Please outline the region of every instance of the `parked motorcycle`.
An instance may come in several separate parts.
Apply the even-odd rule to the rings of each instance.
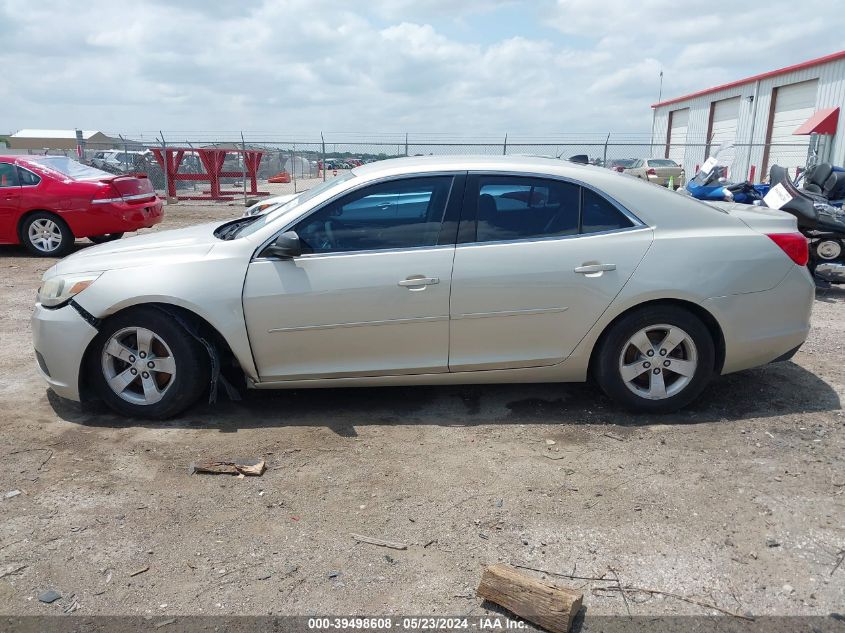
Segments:
[[[727,181],[726,174],[728,167],[733,163],[735,156],[735,146],[731,144],[722,144],[705,162],[693,178],[686,183],[686,192],[698,199],[708,201],[725,201],[750,204],[761,201],[769,189],[769,185],[754,185],[749,182],[732,183]]]
[[[799,191],[807,194],[811,197],[823,196],[824,202],[836,207],[842,207],[845,202],[845,168],[832,165],[828,163],[819,163],[805,170],[794,182]]]
[[[831,284],[845,284],[845,211],[830,204],[830,199],[824,194],[837,191],[839,177],[836,172],[832,172],[829,165],[820,170],[818,165],[814,171],[818,174],[809,174],[804,187],[800,188],[793,183],[785,168],[775,165],[770,169],[770,183],[772,183],[772,196],[767,198],[768,206],[773,206],[796,216],[799,230],[809,241],[809,256],[808,267],[820,287],[827,287]],[[809,187],[823,178],[826,185],[821,186],[818,194]],[[845,171],[841,177],[845,185]]]

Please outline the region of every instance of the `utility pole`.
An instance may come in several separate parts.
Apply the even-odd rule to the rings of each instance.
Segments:
[[[650,157],[653,157],[654,141],[654,134],[656,118],[656,106],[653,110],[653,117],[651,133],[650,150]],[[659,73],[659,90],[657,103],[659,104],[662,100],[663,71],[662,68]]]

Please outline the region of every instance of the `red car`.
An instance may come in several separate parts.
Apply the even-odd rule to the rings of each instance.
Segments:
[[[23,244],[36,256],[63,256],[72,249],[75,238],[86,237],[97,243],[120,238],[124,233],[155,225],[163,220],[163,205],[148,178],[143,175],[113,175],[62,156],[0,156],[0,244]]]

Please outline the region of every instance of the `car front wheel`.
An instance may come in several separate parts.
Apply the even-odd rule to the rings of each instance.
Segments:
[[[139,307],[120,314],[106,321],[93,343],[87,359],[89,375],[93,377],[95,390],[109,407],[126,416],[157,419],[169,418],[180,413],[196,402],[209,383],[209,357],[202,345],[168,313],[153,307]]]
[[[69,253],[74,243],[74,235],[66,223],[59,216],[46,212],[36,212],[27,217],[21,226],[20,236],[23,243],[32,254],[42,257],[61,257]]]
[[[687,405],[700,395],[714,374],[715,364],[715,347],[710,333],[702,321],[688,310],[673,306],[650,306],[631,312],[614,324],[602,341],[594,369],[597,381],[607,395],[631,411],[645,413],[663,413],[675,411]]]

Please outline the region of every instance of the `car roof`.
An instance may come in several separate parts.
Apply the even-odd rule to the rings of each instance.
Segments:
[[[365,164],[353,170],[356,175],[366,178],[383,175],[432,171],[471,171],[480,170],[552,173],[567,173],[572,169],[576,173],[585,166],[554,158],[526,156],[506,156],[464,155],[462,156],[425,156],[396,158]]]
[[[728,216],[689,196],[684,196],[644,180],[601,167],[573,163],[565,160],[541,157],[523,156],[467,156],[446,157],[430,156],[391,159],[363,165],[352,170],[358,183],[403,175],[465,171],[496,172],[531,175],[561,177],[592,187],[604,195],[608,196],[652,227],[659,226],[666,228],[687,228],[691,226],[715,226],[734,222]],[[356,184],[352,181],[346,181],[346,186],[351,187]]]

